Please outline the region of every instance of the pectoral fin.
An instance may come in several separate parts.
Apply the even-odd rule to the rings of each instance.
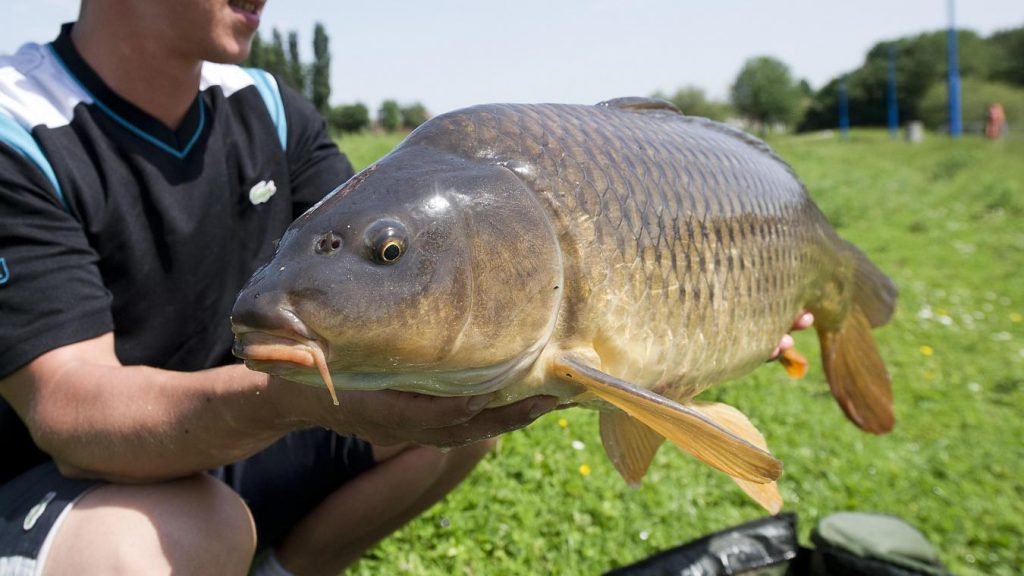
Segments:
[[[768,451],[767,444],[762,435],[740,411],[726,404],[695,402],[691,406],[731,432],[764,450]],[[772,514],[777,514],[782,508],[783,500],[775,482],[761,484],[734,477],[732,478],[742,490]]]
[[[552,368],[559,377],[582,386],[602,399],[617,407],[671,441],[685,451],[711,466],[731,476],[757,483],[766,483],[776,480],[781,474],[782,464],[768,452],[731,432],[700,412],[590,367],[573,355],[563,354],[552,361]]]
[[[781,353],[778,360],[785,369],[790,378],[795,379],[800,379],[805,376],[809,365],[807,359],[794,348],[789,348]]]
[[[658,449],[664,441],[664,437],[654,431],[646,425],[619,411],[601,411],[599,421],[601,438],[607,454],[612,463],[629,485],[634,486],[639,485]]]

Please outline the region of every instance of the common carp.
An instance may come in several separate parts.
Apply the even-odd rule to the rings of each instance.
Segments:
[[[682,114],[667,102],[626,97],[592,106],[503,104],[475,106],[438,116],[418,128],[390,153],[343,184],[288,227],[271,262],[256,273],[238,297],[232,316],[236,352],[250,367],[308,384],[357,390],[389,389],[445,396],[495,393],[494,406],[541,394],[600,410],[600,433],[610,459],[628,483],[639,482],[664,438],[731,477],[752,497],[774,513],[782,504],[775,483],[782,469],[751,422],[734,407],[694,400],[707,387],[743,375],[763,364],[802,309],[814,313],[824,369],[833,394],[849,419],[867,432],[887,433],[894,425],[890,379],[870,331],[888,321],[896,304],[896,286],[856,248],[838,237],[790,167],[758,139],[722,124]]]

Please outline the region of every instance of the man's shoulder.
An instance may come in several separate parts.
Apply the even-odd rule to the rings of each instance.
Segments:
[[[78,103],[91,101],[90,96],[68,73],[47,45],[30,43],[24,45],[14,54],[0,56],[0,112],[28,131],[40,125],[53,128],[68,124],[72,118],[74,108]]]

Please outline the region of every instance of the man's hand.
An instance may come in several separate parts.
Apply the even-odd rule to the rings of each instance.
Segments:
[[[491,401],[491,395],[464,397],[438,397],[406,392],[390,391],[344,391],[339,393],[340,406],[332,406],[322,389],[271,378],[271,388],[287,388],[289,393],[297,396],[294,400],[301,404],[295,408],[300,411],[314,407],[313,423],[332,429],[344,435],[352,435],[383,446],[407,442],[444,447],[453,447],[468,444],[523,427],[557,406],[558,400],[550,396],[531,397],[509,405],[487,409],[483,408]]]
[[[556,407],[559,399],[548,396],[531,397],[502,407],[483,409],[491,399],[491,395],[453,398],[436,397],[406,392],[383,391],[379,392],[347,392],[342,395],[341,402],[349,422],[356,426],[353,434],[377,444],[386,445],[409,441],[436,446],[451,447],[472,443],[526,426],[540,416]]]

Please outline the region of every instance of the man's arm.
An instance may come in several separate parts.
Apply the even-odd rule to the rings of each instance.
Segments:
[[[434,398],[394,392],[351,393],[342,396],[341,407],[331,405],[322,390],[273,378],[238,365],[185,373],[140,366],[122,366],[114,353],[114,338],[111,333],[49,351],[0,381],[0,391],[26,423],[37,444],[54,458],[64,475],[92,477],[121,482],[155,481],[187,475],[232,462],[253,454],[291,430],[318,425],[383,444],[407,441],[440,445],[457,445],[486,438],[523,426],[555,406],[554,398],[539,397],[501,408],[481,411],[487,398]]]
[[[144,366],[122,366],[114,353],[114,336],[108,334],[48,351],[0,382],[0,391],[26,423],[38,446],[51,455],[66,475],[99,477],[122,481],[144,481],[181,476],[236,460],[263,448],[284,433],[299,426],[299,422],[283,417],[267,393],[268,378],[237,365],[189,373],[168,371]]]

